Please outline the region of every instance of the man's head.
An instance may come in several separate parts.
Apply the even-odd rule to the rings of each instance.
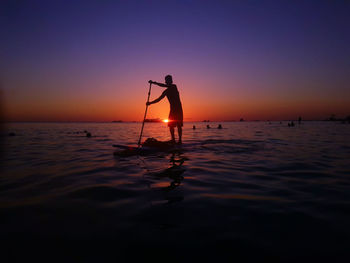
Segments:
[[[172,76],[171,75],[167,75],[166,77],[165,75],[165,80],[166,84],[170,85],[171,84],[173,83]]]

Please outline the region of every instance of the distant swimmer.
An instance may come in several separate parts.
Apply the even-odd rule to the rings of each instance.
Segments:
[[[217,128],[220,129],[222,129],[222,125],[220,123]]]
[[[193,124],[193,130],[197,129],[196,128],[195,124],[194,126]]]
[[[210,125],[207,125],[207,129],[210,129]]]
[[[171,74],[170,75],[165,76],[165,84],[156,82],[150,80],[149,83],[157,85],[161,87],[165,87],[166,89],[161,95],[161,96],[154,100],[145,104],[150,105],[156,103],[162,100],[166,96],[170,104],[170,111],[168,119],[168,125],[171,135],[171,141],[175,144],[175,133],[174,128],[177,127],[179,139],[178,143],[182,143],[182,135],[183,117],[183,113],[182,106],[179,94],[177,87],[173,82]]]

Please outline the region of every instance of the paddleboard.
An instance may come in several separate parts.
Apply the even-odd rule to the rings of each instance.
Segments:
[[[181,149],[182,144],[175,144],[171,142],[167,141],[163,142],[152,138],[148,138],[140,147],[115,144],[112,146],[121,149],[116,151],[115,150],[114,155],[117,156],[126,157],[136,155],[145,155],[160,152],[172,152]]]

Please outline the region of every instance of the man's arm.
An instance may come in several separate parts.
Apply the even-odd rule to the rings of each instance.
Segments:
[[[166,87],[167,88],[171,86],[166,84],[156,82],[151,80],[150,79],[149,83],[157,85],[161,87]]]
[[[154,100],[150,102],[147,102],[146,105],[150,105],[158,102],[163,99],[166,95],[166,89],[161,95],[161,96]]]

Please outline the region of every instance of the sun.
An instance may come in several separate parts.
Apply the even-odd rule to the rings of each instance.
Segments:
[[[170,121],[168,119],[164,119],[163,121],[164,123],[168,123]]]

